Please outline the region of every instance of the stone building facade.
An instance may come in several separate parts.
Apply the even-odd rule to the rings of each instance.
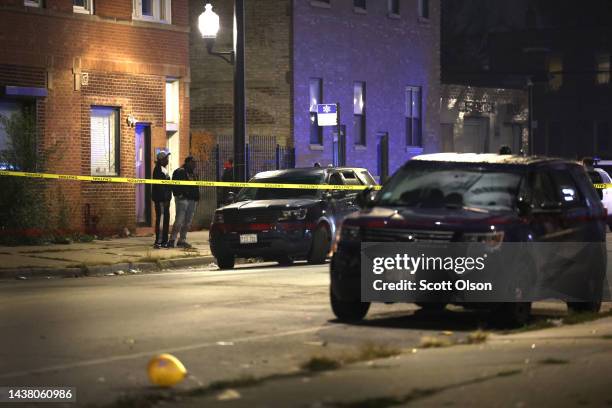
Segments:
[[[187,0],[152,0],[148,2],[121,0],[0,0],[0,37],[3,43],[0,58],[0,114],[8,116],[27,105],[35,107],[38,131],[38,148],[41,155],[49,155],[44,170],[66,174],[130,177],[150,177],[155,153],[161,149],[171,149],[175,168],[189,151],[189,25]],[[151,203],[145,187],[114,183],[87,183],[67,181],[48,183],[47,191],[52,212],[59,212],[57,202],[66,202],[70,228],[114,231],[141,225],[151,225]]]

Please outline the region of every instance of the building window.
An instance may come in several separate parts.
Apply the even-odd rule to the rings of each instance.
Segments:
[[[171,23],[171,0],[133,0],[133,18],[139,20],[158,22],[167,23]]]
[[[354,97],[353,101],[354,105],[354,113],[353,124],[355,143],[357,145],[366,146],[366,87],[365,82],[354,82]]]
[[[365,0],[353,0],[353,4],[354,8],[359,10],[364,11],[367,9],[367,1]]]
[[[610,62],[610,54],[607,53],[597,54],[596,68],[597,70],[597,83],[601,85],[606,85],[610,83],[610,70],[611,66]]]
[[[311,6],[316,7],[327,8],[331,8],[331,0],[311,0],[310,2]]]
[[[73,0],[73,10],[75,13],[92,14],[93,14],[93,0]]]
[[[418,3],[419,10],[419,15],[420,17],[425,19],[429,19],[430,15],[429,4],[429,0],[419,0]]]
[[[42,0],[24,0],[24,5],[28,7],[41,7]]]
[[[388,11],[390,15],[398,16],[400,13],[399,0],[388,0]]]
[[[561,56],[552,56],[549,61],[548,68],[548,72],[551,77],[549,84],[550,90],[558,90],[562,87],[563,83],[563,62]]]
[[[119,173],[119,136],[120,132],[119,119],[119,113],[118,109],[107,107],[91,107],[91,174],[95,176],[117,176]]]
[[[317,105],[322,103],[323,90],[322,79],[320,78],[311,78],[309,82],[309,101],[310,123],[310,145],[323,145],[323,136],[322,127],[318,126],[317,119]]]
[[[422,114],[421,87],[408,86],[406,89],[406,142],[407,146],[422,147]]]

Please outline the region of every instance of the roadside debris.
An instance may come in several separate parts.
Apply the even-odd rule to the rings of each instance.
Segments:
[[[220,401],[234,400],[242,398],[241,397],[241,395],[237,390],[233,389],[226,389],[217,395],[216,399]]]

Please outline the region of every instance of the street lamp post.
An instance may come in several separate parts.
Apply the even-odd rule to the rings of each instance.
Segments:
[[[213,11],[211,3],[205,4],[205,11],[199,16],[198,25],[200,32],[206,43],[208,53],[219,57],[233,65],[234,71],[234,133],[233,137],[234,155],[234,181],[246,181],[245,152],[246,118],[245,73],[245,23],[244,0],[234,0],[234,50],[219,52],[213,50],[218,31],[220,27],[219,16]]]

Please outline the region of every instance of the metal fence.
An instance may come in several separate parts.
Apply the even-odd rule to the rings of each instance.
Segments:
[[[276,138],[272,136],[251,135],[245,147],[245,156],[246,174],[249,179],[259,172],[278,169],[295,168],[295,148],[281,146],[276,143]],[[208,145],[199,146],[196,151],[191,152],[198,160],[197,176],[199,180],[220,180],[223,172],[223,165],[228,159],[233,158],[233,141],[231,137],[217,137],[217,144],[212,146]],[[214,211],[217,207],[218,197],[221,193],[219,188],[201,187],[200,192],[200,202],[194,220],[195,226],[206,227],[210,224]]]

